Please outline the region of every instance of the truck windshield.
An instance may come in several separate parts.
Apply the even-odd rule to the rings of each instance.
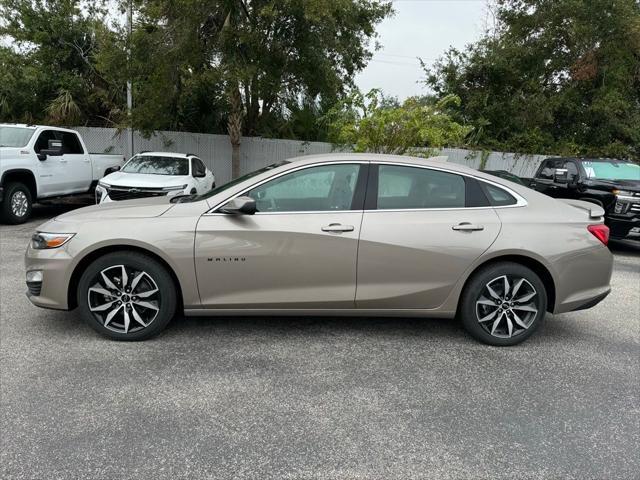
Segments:
[[[133,157],[122,167],[121,172],[128,173],[171,175],[182,176],[189,175],[189,162],[187,158],[169,157],[159,156],[142,155]]]
[[[17,148],[26,146],[33,134],[35,130],[32,128],[5,126],[0,126],[0,147],[13,147]]]
[[[592,179],[615,180],[636,180],[640,181],[640,165],[629,162],[613,161],[583,161],[582,164],[586,172],[588,178]]]

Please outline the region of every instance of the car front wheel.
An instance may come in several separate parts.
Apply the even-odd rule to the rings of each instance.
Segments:
[[[143,340],[158,334],[174,316],[176,308],[176,291],[174,283],[164,266],[152,258],[136,252],[117,252],[102,256],[89,265],[80,279],[78,291],[78,304],[82,315],[87,323],[98,332],[110,338],[118,340]]]
[[[547,295],[544,285],[536,273],[524,266],[513,262],[500,262],[486,267],[475,273],[466,286],[461,299],[460,312],[465,329],[475,338],[490,345],[501,346],[515,345],[527,339],[538,329],[544,318],[547,306]]]

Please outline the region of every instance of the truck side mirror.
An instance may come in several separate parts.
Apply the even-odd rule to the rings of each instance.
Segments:
[[[46,160],[47,156],[63,156],[63,145],[61,140],[49,139],[48,142],[48,149],[41,149],[38,155],[38,160],[42,161]]]
[[[564,168],[555,168],[553,178],[555,183],[563,184],[567,184],[568,182],[568,170]]]

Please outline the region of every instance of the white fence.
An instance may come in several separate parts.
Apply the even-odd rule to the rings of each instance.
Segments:
[[[225,183],[231,179],[231,145],[228,136],[182,132],[160,131],[147,139],[134,132],[134,152],[145,151],[166,151],[192,153],[200,157],[214,173],[218,184]],[[332,152],[334,149],[330,143],[244,137],[240,146],[241,160],[241,173],[249,172],[270,164],[297,156]],[[461,149],[446,149],[441,150],[439,154],[448,156],[448,162],[492,170],[505,170],[523,177],[532,177],[541,160],[548,157],[540,155],[521,155],[510,153],[473,151]],[[131,153],[126,144],[126,132],[110,128],[77,127],[91,152],[108,153],[119,153],[129,157]]]

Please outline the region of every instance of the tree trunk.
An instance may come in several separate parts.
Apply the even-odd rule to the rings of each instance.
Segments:
[[[242,117],[243,109],[241,96],[237,84],[231,88],[229,95],[230,111],[228,121],[228,131],[232,148],[232,179],[238,178],[240,175],[240,147],[242,131]]]

